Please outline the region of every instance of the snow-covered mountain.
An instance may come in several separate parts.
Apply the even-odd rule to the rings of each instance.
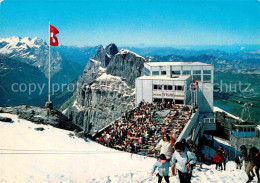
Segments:
[[[34,38],[27,37],[23,38],[17,37],[12,37],[10,38],[0,39],[0,53],[11,58],[14,58],[27,63],[31,65],[33,65],[39,68],[47,77],[48,71],[48,46],[46,42],[36,37]],[[56,52],[52,51],[51,53],[52,63],[53,63],[52,67],[53,71],[52,75],[60,70],[61,59],[62,59],[60,55]]]
[[[39,68],[40,71],[44,73],[47,78],[48,75],[48,60],[49,48],[47,43],[43,40],[37,37],[33,38],[27,37],[23,38],[17,37],[11,37],[9,38],[4,38],[0,39],[0,54],[5,55],[5,56],[31,65]],[[77,78],[79,74],[83,69],[80,65],[73,62],[61,56],[59,52],[51,48],[51,76],[56,83],[65,82],[67,83]]]
[[[100,183],[134,183],[132,182],[154,183],[158,182],[158,177],[151,175],[152,166],[156,161],[156,159],[123,152],[111,149],[96,143],[90,140],[84,140],[75,136],[73,132],[52,127],[48,125],[38,125],[19,118],[15,115],[5,113],[1,113],[0,116],[12,118],[13,123],[0,122],[0,173],[0,183],[21,182],[31,183],[40,182],[77,182]],[[227,171],[219,171],[215,170],[215,165],[208,166],[203,164],[202,168],[197,167],[193,172],[192,183],[231,183],[229,182],[243,183],[247,181],[247,176],[243,170],[236,170],[234,161],[227,162]],[[179,182],[178,176],[170,176],[170,182]]]

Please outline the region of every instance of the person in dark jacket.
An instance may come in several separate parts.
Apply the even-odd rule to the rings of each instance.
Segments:
[[[248,177],[248,179],[247,183],[251,182],[253,179],[253,178],[250,173],[251,165],[251,159],[249,155],[248,151],[245,145],[243,145],[240,147],[240,151],[242,154],[244,159],[245,171]]]
[[[222,153],[223,157],[223,162],[224,170],[226,170],[226,163],[228,159],[228,155],[226,150],[225,149],[222,145],[220,145],[218,151],[219,149]]]
[[[236,156],[235,161],[236,165],[236,169],[241,169],[242,168],[243,158],[241,155],[237,155],[239,156]]]
[[[260,183],[259,173],[260,165],[260,155],[259,150],[258,152],[255,156],[253,162],[254,162],[256,175],[257,175],[258,183]]]
[[[250,155],[252,158],[251,166],[250,169],[252,173],[253,171],[253,167],[255,167],[255,172],[257,176],[258,182],[259,183],[260,181],[259,176],[260,160],[260,155],[259,151],[256,147],[252,147],[250,150]]]

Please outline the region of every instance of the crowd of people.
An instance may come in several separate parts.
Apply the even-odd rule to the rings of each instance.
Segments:
[[[96,142],[100,143],[107,146],[120,150],[143,155],[154,156],[151,152],[152,147],[158,144],[163,135],[166,134],[170,136],[172,146],[179,136],[192,114],[191,106],[186,106],[171,104],[168,102],[164,102],[164,101],[160,103],[156,102],[152,103],[142,102],[134,110],[123,113],[121,118],[109,126],[104,129],[101,133],[96,136]],[[166,116],[161,116],[164,111],[168,113]]]
[[[158,157],[158,161],[154,164],[152,175],[158,167],[158,182],[161,182],[164,177],[166,182],[170,182],[168,176],[170,167],[172,167],[172,175],[178,174],[181,183],[189,183],[191,179],[191,174],[193,167],[197,160],[195,153],[196,152],[198,156],[198,160],[201,164],[203,155],[197,152],[197,147],[192,143],[187,143],[185,139],[180,142],[175,143],[191,116],[193,112],[190,106],[177,105],[163,102],[160,103],[156,102],[152,103],[142,102],[133,110],[123,113],[121,118],[106,128],[100,133],[96,135],[96,142],[112,148],[142,155]],[[241,169],[243,163],[248,178],[247,182],[251,182],[256,173],[259,182],[260,155],[258,149],[254,147],[248,150],[245,146],[241,146],[240,151],[242,152],[235,159],[237,169]],[[215,154],[213,160],[216,165],[216,170],[226,170],[226,163],[228,159],[228,155],[224,147],[220,145]],[[252,170],[255,166],[255,172]],[[166,111],[166,115],[162,114]],[[165,171],[161,171],[163,167]]]
[[[259,151],[256,147],[252,147],[248,150],[245,145],[242,145],[240,148],[240,152],[242,153],[235,157],[236,169],[241,169],[243,166],[248,177],[248,179],[247,183],[251,182],[255,176],[257,176],[258,182],[259,183],[260,183],[259,173],[260,163],[260,155]],[[216,170],[226,170],[227,154],[226,150],[224,149],[222,145],[221,144],[214,156],[213,161],[215,162],[216,166]],[[255,172],[254,170],[255,168]]]

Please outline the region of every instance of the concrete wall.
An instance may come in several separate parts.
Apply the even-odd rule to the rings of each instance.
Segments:
[[[192,114],[191,118],[187,123],[179,136],[176,142],[181,141],[183,139],[185,139],[192,135],[193,132],[196,128],[198,124],[199,118],[199,112],[200,112],[198,108],[195,113]]]

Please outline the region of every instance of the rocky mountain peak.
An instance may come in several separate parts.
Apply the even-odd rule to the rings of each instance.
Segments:
[[[91,134],[107,125],[121,116],[122,112],[132,109],[134,106],[134,91],[135,79],[141,75],[145,60],[143,57],[135,53],[125,49],[118,50],[117,46],[113,43],[105,47],[101,46],[95,55],[90,59],[84,71],[83,75],[79,77],[77,84],[77,89],[73,96],[61,108],[66,115],[75,123],[82,127],[84,131]]]
[[[100,47],[97,52],[92,59],[97,60],[101,62],[101,67],[102,67],[106,68],[109,63],[111,59],[114,55],[118,53],[118,49],[116,45],[113,43],[109,44],[109,45],[105,47],[101,46]]]
[[[144,65],[145,59],[139,55],[129,50],[125,49],[121,49],[111,60],[108,66],[107,65],[107,69],[106,73],[109,74],[116,76],[119,76],[126,80],[126,81],[129,85],[133,87],[135,84],[135,79],[140,76],[141,76],[143,67]]]
[[[108,45],[105,49],[108,55],[112,56],[111,57],[118,53],[118,49],[116,45],[113,43],[112,43]]]

